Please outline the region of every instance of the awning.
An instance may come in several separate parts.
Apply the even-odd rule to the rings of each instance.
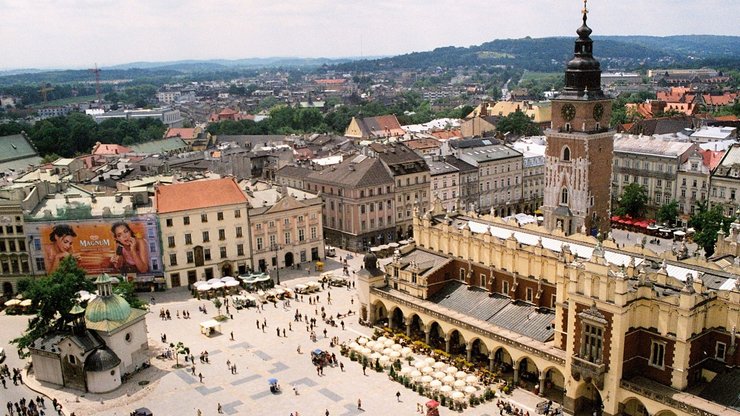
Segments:
[[[216,328],[220,326],[220,322],[217,321],[213,319],[199,323],[202,328]]]

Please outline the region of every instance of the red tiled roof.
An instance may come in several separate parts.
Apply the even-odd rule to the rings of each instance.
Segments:
[[[440,131],[432,132],[431,135],[435,137],[439,140],[447,140],[455,138],[461,138],[462,136],[461,131],[459,130],[444,130]]]
[[[247,203],[246,197],[233,178],[185,182],[160,186],[156,189],[155,198],[157,213],[166,213],[207,208],[211,207]]]
[[[93,149],[92,154],[97,155],[104,155],[125,154],[131,152],[129,148],[121,145],[115,144],[106,144],[98,143]]]
[[[703,164],[712,170],[719,164],[723,157],[725,152],[723,151],[702,150]]]
[[[164,138],[178,137],[186,139],[192,139],[196,138],[195,128],[169,128],[165,134]]]
[[[238,112],[234,110],[227,107],[228,108],[224,108],[219,114],[220,115],[232,115],[237,113]]]
[[[703,94],[704,102],[708,105],[713,105],[724,106],[729,105],[734,103],[737,97],[737,93],[724,93],[723,95],[719,95]]]
[[[740,121],[737,116],[733,115],[724,115],[722,116],[715,116],[714,119],[718,121]]]
[[[318,79],[314,81],[318,84],[331,85],[333,85],[343,84],[347,81],[344,79]]]
[[[418,139],[410,140],[403,143],[412,150],[430,149],[434,148],[438,148],[442,145],[440,142],[434,139],[424,138],[420,138],[422,139]]]

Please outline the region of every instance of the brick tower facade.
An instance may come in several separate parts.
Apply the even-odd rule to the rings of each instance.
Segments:
[[[577,31],[574,57],[567,65],[565,73],[565,87],[559,97],[552,101],[552,126],[546,131],[547,145],[545,156],[545,185],[543,210],[545,227],[551,230],[560,228],[567,235],[579,232],[591,234],[608,231],[609,226],[611,177],[613,157],[613,141],[614,131],[609,130],[609,122],[611,115],[611,100],[602,92],[600,63],[592,56],[593,42],[589,37],[592,31],[586,24],[587,11],[584,7],[583,14],[583,24]]]

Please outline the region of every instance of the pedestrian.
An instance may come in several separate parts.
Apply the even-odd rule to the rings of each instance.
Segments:
[[[223,413],[223,409],[221,404],[219,403],[218,403],[217,407],[217,411],[220,415],[221,414]]]
[[[198,373],[198,376],[201,383],[202,383],[203,377],[202,373]]]
[[[401,394],[400,391],[397,391],[396,393],[397,401],[400,402],[400,398]]]
[[[283,337],[287,337],[286,335],[286,331],[283,327],[282,331]]]
[[[366,371],[367,365],[363,363],[362,369],[363,373],[363,375],[366,375]]]
[[[197,409],[197,416],[202,416],[202,413],[200,409]]]
[[[326,409],[325,414],[325,416],[329,416],[330,414],[328,409]]]
[[[277,336],[280,337],[280,329],[278,328],[276,328]]]
[[[233,342],[234,339],[234,334],[232,330],[230,333],[230,337]]]
[[[292,385],[292,389],[293,389],[295,395],[298,395],[299,394],[295,385]]]
[[[258,319],[256,322],[257,329],[259,330],[260,328],[260,323]]]
[[[290,322],[288,323],[289,329],[288,327],[289,331],[292,331],[292,326]]]
[[[362,410],[362,404],[361,399],[358,398],[357,403],[357,408],[358,410]]]

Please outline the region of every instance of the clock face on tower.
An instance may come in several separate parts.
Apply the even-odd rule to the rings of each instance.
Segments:
[[[594,106],[593,111],[593,115],[594,119],[598,121],[601,120],[602,116],[603,116],[604,108],[602,104],[598,103]]]
[[[561,114],[563,118],[567,121],[570,121],[575,117],[576,113],[576,109],[574,105],[569,103],[566,104],[561,107]]]

